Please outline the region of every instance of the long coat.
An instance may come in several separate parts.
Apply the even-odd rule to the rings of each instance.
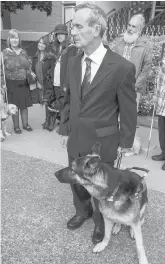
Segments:
[[[42,62],[42,66],[43,82],[43,94],[45,94],[46,90],[49,89],[53,89],[53,75],[55,62],[55,58],[50,54],[47,54],[44,58]],[[32,70],[35,74],[35,68],[37,61],[37,55],[35,55],[32,59]]]
[[[146,82],[148,77],[151,70],[152,58],[152,47],[151,43],[146,41],[147,40],[139,39],[138,39],[135,45],[132,49],[130,58],[130,62],[132,62],[135,66],[136,70],[135,79],[136,77],[136,82],[135,87],[138,93],[144,93],[146,90],[147,82]],[[122,36],[117,39],[114,51],[120,55],[123,56],[124,46],[125,48],[125,42]]]
[[[133,142],[136,129],[137,111],[135,85],[135,69],[134,65],[112,51],[108,48],[101,65],[89,87],[89,91],[81,99],[81,55],[79,54],[70,60],[70,65],[68,69],[68,93],[66,96],[65,104],[61,118],[60,131],[61,134],[65,135],[66,131],[64,128],[67,123],[69,137],[67,146],[68,156],[73,158],[90,153],[92,146],[97,142],[101,142],[101,157],[104,162],[111,162],[115,160],[117,156],[117,151],[118,145],[127,148],[132,147]],[[120,112],[120,127],[119,129],[118,118]]]
[[[157,85],[157,99],[156,110],[156,114],[160,116],[165,116],[165,66],[161,66],[158,74]]]

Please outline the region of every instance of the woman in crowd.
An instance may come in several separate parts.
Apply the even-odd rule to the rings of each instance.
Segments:
[[[53,87],[56,99],[57,99],[61,96],[64,96],[64,87],[66,86],[67,82],[67,67],[69,67],[69,59],[74,56],[77,55],[78,50],[77,49],[73,44],[69,45],[69,40],[68,35],[67,26],[63,24],[58,24],[55,28],[55,39],[51,47],[51,51],[55,57],[56,61],[54,68],[53,81]]]
[[[45,36],[46,37],[41,37],[38,43],[37,52],[35,56],[33,57],[32,62],[32,70],[36,75],[36,84],[37,88],[39,88],[41,92],[41,98],[43,98],[45,97],[45,94],[48,89],[53,89],[53,73],[55,62],[55,57],[51,54],[50,54],[48,49],[49,45],[47,37]],[[47,129],[50,131],[53,131],[52,120],[53,116],[49,114],[48,108],[46,104],[45,109],[45,116],[46,114],[45,121],[42,128]],[[43,100],[41,99],[41,104],[43,103]]]
[[[4,67],[5,75],[7,90],[8,103],[15,104],[20,111],[22,121],[23,129],[28,131],[32,131],[32,129],[28,123],[28,107],[32,107],[32,102],[31,98],[30,89],[27,80],[27,72],[30,66],[30,63],[26,51],[21,48],[21,41],[19,32],[15,29],[11,29],[8,34],[7,43],[7,48],[3,50],[2,54],[4,63]],[[19,126],[19,114],[12,116],[14,127],[14,131],[18,134],[22,133],[22,132]]]
[[[164,55],[161,63],[160,68],[158,75],[157,88],[157,92],[155,96],[154,95],[154,100],[156,104],[156,113],[158,116],[158,123],[159,139],[160,147],[162,152],[160,153],[162,154],[152,156],[152,159],[156,161],[164,161],[164,163],[162,166],[162,170],[165,170],[165,48],[164,50]]]

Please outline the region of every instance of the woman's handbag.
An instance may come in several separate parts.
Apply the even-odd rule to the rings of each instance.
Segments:
[[[29,68],[27,71],[27,81],[29,85],[35,84],[36,80],[36,77],[33,76],[35,75],[33,75],[31,70]]]

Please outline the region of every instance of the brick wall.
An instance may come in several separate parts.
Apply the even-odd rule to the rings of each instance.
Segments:
[[[19,10],[18,9],[17,14],[10,13],[11,20],[11,27],[16,29],[20,31],[37,32],[49,32],[53,30],[56,24],[61,23],[62,23],[62,2],[60,1],[52,1],[52,12],[51,16],[46,16],[48,15],[44,12],[40,12],[39,10],[32,11],[30,7],[25,5],[24,10]]]

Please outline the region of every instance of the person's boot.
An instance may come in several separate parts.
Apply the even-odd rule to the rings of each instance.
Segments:
[[[71,230],[75,230],[82,226],[85,221],[86,220],[92,217],[93,213],[93,209],[91,204],[89,204],[88,213],[86,216],[82,216],[78,215],[77,214],[72,217],[67,223],[67,228]]]
[[[101,225],[95,225],[95,226],[92,237],[92,241],[94,245],[99,243],[102,242],[102,241],[104,237],[104,227]]]
[[[46,117],[45,122],[43,125],[43,129],[47,129],[48,130],[50,125],[51,115],[52,114],[48,112]]]
[[[48,129],[49,131],[50,132],[54,130],[56,118],[56,115],[52,114],[54,115],[51,115],[50,120],[50,124]]]
[[[47,104],[45,107],[45,121],[42,125],[43,129],[48,129],[50,124],[50,112],[48,110]]]
[[[156,161],[164,161],[165,160],[165,156],[163,152],[159,155],[156,155],[152,156],[152,159]]]
[[[165,170],[165,162],[162,167],[162,170]]]
[[[21,134],[22,132],[19,126],[19,111],[17,115],[12,115],[12,117],[14,128],[14,132],[17,134]]]

